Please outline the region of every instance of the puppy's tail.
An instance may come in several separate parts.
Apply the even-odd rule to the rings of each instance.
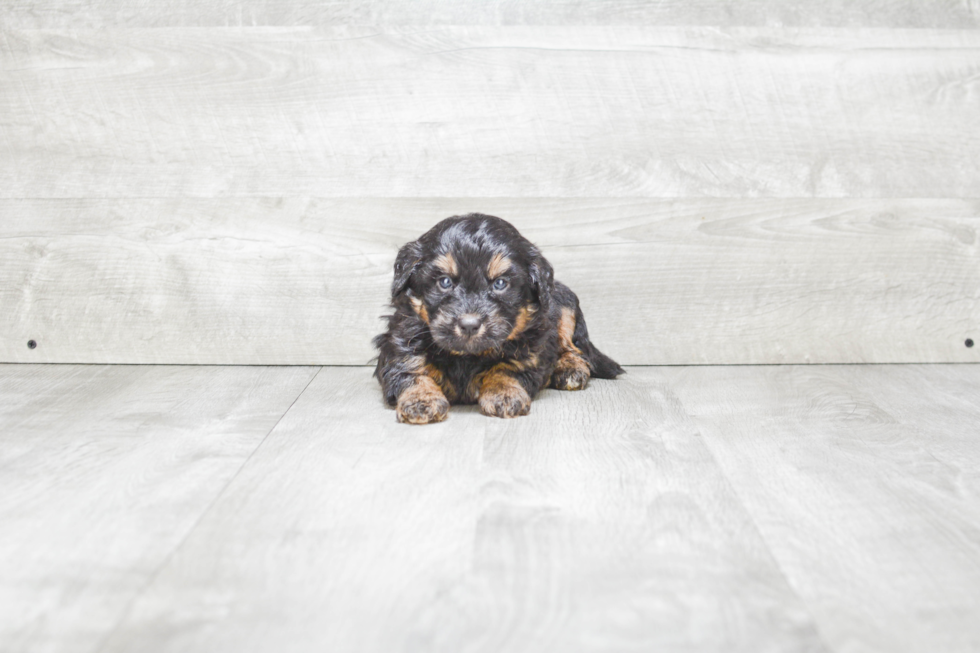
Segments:
[[[607,379],[614,379],[626,371],[615,361],[597,349],[591,341],[586,340],[579,345],[583,352],[585,360],[590,365],[591,375],[594,378]]]

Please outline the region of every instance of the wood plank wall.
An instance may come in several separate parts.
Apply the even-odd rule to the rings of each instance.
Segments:
[[[974,1],[751,2],[462,2],[382,3],[230,2],[226,3],[12,0],[0,8],[0,362],[363,364],[370,360],[396,248],[447,215],[477,210],[506,217],[543,248],[561,278],[579,293],[596,342],[624,364],[899,362],[980,361],[980,347],[966,348],[966,339],[980,340],[980,4]]]

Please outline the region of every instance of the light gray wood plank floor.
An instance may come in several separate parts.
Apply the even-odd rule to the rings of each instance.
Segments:
[[[927,651],[980,650],[980,379],[980,367],[855,366],[851,367],[803,367],[671,369],[657,376],[674,389],[758,527],[791,584],[812,611],[828,644],[836,650]]]
[[[183,539],[316,373],[316,368],[217,368],[101,366],[7,366],[0,367],[0,651],[93,651]]]
[[[980,601],[980,365],[633,368],[620,381],[597,381],[581,393],[542,392],[528,417],[510,421],[485,418],[472,408],[454,408],[447,422],[426,427],[399,426],[384,407],[369,368],[135,367],[3,365],[0,379],[0,651],[541,651],[970,651],[980,646],[976,607]]]
[[[170,0],[164,4],[140,0],[6,0],[0,7],[0,23],[14,27],[50,28],[179,26],[336,25],[635,25],[657,26],[674,25],[827,27],[977,28],[980,24],[980,9],[975,0],[828,0],[818,3],[795,0],[662,0],[640,3],[635,0],[550,0],[546,2],[523,2],[511,0],[417,0],[410,3],[376,0],[312,3],[307,0],[224,0],[219,3],[204,3],[193,0]]]

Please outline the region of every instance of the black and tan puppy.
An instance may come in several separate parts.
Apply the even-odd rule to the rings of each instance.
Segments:
[[[386,404],[396,407],[398,421],[419,424],[445,420],[451,403],[478,403],[483,414],[501,417],[514,417],[528,414],[533,396],[543,387],[571,390],[585,389],[590,377],[612,379],[624,370],[592,345],[577,297],[568,287],[553,280],[553,269],[538,249],[505,220],[484,214],[470,214],[444,219],[417,240],[403,246],[396,257],[390,301],[396,312],[388,317],[388,330],[373,340],[379,352],[375,375],[381,383]]]

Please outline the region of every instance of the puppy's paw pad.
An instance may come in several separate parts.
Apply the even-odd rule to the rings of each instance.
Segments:
[[[395,414],[399,423],[422,424],[441,422],[447,418],[449,410],[449,402],[443,397],[433,397],[411,397],[399,403]]]
[[[513,387],[499,392],[481,393],[479,400],[480,410],[484,415],[505,418],[512,418],[526,415],[530,412],[531,398],[523,388]]]

